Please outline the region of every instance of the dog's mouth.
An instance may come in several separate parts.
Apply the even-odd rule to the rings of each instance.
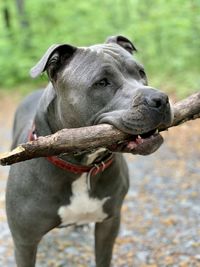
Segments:
[[[125,141],[109,146],[109,150],[115,152],[130,153],[135,154],[146,155],[150,154],[154,152],[160,147],[163,142],[163,138],[159,133],[159,129],[155,129],[150,131],[149,132],[131,136],[130,140]]]

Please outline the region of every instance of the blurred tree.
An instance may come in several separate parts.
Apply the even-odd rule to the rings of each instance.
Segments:
[[[7,37],[11,38],[10,37],[12,36],[11,27],[11,15],[9,6],[7,1],[4,1],[4,5],[2,7],[2,14],[3,22],[5,23],[3,23]]]
[[[5,25],[5,26],[9,31],[11,27],[11,21],[10,14],[9,10],[7,6],[6,5],[3,9],[3,14]]]
[[[27,14],[26,15],[25,6],[25,1],[23,0],[15,0],[17,11],[20,28],[20,32],[23,32],[23,35],[21,35],[22,45],[23,48],[28,49],[31,47],[31,42],[30,29],[30,25]]]

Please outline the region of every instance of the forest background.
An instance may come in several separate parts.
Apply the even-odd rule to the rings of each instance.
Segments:
[[[36,86],[43,86],[46,82],[46,77],[42,76],[39,80],[32,80],[29,76],[29,70],[39,59],[50,45],[54,43],[66,43],[81,46],[86,46],[91,44],[104,42],[107,36],[121,34],[126,36],[131,39],[138,50],[136,57],[144,64],[151,85],[157,87],[170,93],[174,93],[182,97],[200,89],[200,84],[200,0],[194,0],[100,0],[102,1],[94,0],[89,1],[77,0],[46,0],[42,1],[38,0],[0,0],[0,90],[13,90],[17,89],[26,92],[33,89]]]

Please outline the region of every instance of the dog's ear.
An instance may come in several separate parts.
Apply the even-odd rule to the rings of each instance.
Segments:
[[[130,40],[123,36],[119,36],[121,35],[117,36],[112,36],[107,38],[106,43],[115,43],[119,45],[129,52],[131,54],[133,54],[134,51],[138,51],[137,50],[133,44]]]
[[[32,78],[35,78],[45,71],[47,71],[48,77],[49,75],[50,80],[52,80],[56,78],[56,74],[57,72],[63,64],[70,60],[77,49],[78,48],[65,44],[57,44],[50,46],[48,49],[36,65],[30,70],[30,74]]]

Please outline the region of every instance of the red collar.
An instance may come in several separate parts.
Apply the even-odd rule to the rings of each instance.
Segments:
[[[73,173],[78,174],[88,173],[91,176],[97,175],[98,173],[102,172],[106,169],[112,164],[113,160],[113,156],[111,153],[105,160],[95,164],[91,164],[90,166],[79,165],[68,162],[62,159],[58,156],[50,156],[45,158],[54,165],[60,168]],[[33,126],[29,133],[28,138],[29,141],[33,141],[37,139],[38,138],[35,130],[35,126],[33,124]]]

